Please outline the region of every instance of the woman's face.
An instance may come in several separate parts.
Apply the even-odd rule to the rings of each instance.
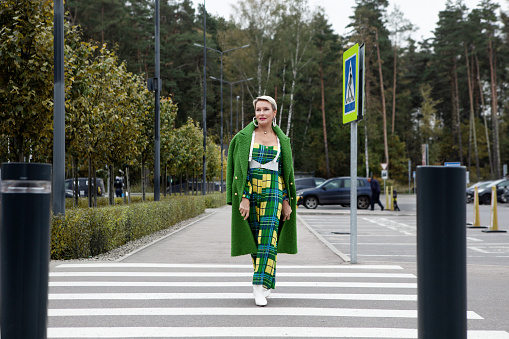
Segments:
[[[264,126],[272,124],[272,121],[276,115],[276,111],[273,110],[272,106],[268,101],[260,100],[256,103],[255,114],[255,116],[257,120],[259,125]]]

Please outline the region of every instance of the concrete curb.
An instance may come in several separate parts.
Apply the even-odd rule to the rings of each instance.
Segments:
[[[298,215],[297,216],[298,220],[317,238],[325,245],[334,253],[340,257],[345,263],[349,263],[351,261],[350,260],[349,256],[345,254],[340,251],[334,246],[328,242],[325,238],[318,233],[311,227],[309,226],[303,218]]]

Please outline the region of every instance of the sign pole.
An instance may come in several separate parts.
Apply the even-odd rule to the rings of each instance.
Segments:
[[[351,210],[350,229],[351,264],[357,264],[357,121],[353,121],[351,124],[351,173],[350,206]]]
[[[356,44],[343,54],[343,124],[351,123],[351,145],[350,188],[350,209],[351,213],[350,217],[350,261],[353,265],[357,263],[357,122],[363,118],[364,107],[363,103],[364,93],[364,44]]]

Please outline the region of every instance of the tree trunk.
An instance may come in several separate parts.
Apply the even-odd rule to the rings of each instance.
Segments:
[[[490,68],[491,86],[491,93],[492,97],[491,104],[492,131],[493,139],[493,161],[494,175],[496,179],[500,178],[501,174],[500,167],[500,151],[498,129],[498,107],[497,88],[497,84],[495,68],[495,58],[492,45],[491,34],[489,38],[488,51]]]
[[[79,182],[78,175],[79,177],[78,164],[78,160],[75,156],[73,160],[74,164],[74,174],[73,172],[74,184],[73,186],[74,190],[74,202],[76,207],[80,206],[79,205]]]
[[[454,67],[449,69],[450,76],[451,96],[451,106],[452,114],[451,125],[453,140],[453,147],[455,147],[458,139],[457,123],[456,110],[456,102],[455,79],[454,74],[455,70]]]
[[[109,186],[109,203],[110,205],[114,205],[115,203],[114,199],[115,195],[114,181],[115,177],[114,174],[114,169],[113,165],[109,165],[108,167],[109,173],[109,181],[110,179]]]
[[[267,72],[266,85],[263,87],[265,87],[263,91],[263,95],[266,95],[266,90],[268,86],[270,77],[271,69],[272,53],[269,55],[268,68]]]
[[[478,153],[477,144],[476,131],[475,124],[474,103],[473,92],[472,79],[470,69],[470,65],[468,55],[468,51],[465,43],[465,52],[467,71],[467,76],[469,93],[470,105],[470,117],[472,132],[471,136],[473,137],[476,166],[476,170],[477,178],[478,180],[480,177],[480,173]],[[469,156],[469,171],[470,169],[470,154]],[[469,148],[470,150],[471,140],[469,140]]]
[[[126,167],[126,190],[127,200],[130,205],[131,202],[131,197],[130,184],[129,167]]]
[[[19,162],[24,162],[24,141],[23,136],[19,135],[13,138],[13,148],[16,153],[17,153],[18,161]]]
[[[379,70],[380,81],[381,95],[382,103],[383,125],[384,142],[385,158],[387,164],[389,164],[388,144],[387,139],[386,114],[386,110],[384,90],[383,80],[382,65],[380,55],[378,36],[378,34],[377,30],[375,30],[377,45],[378,66]]]
[[[296,82],[295,77],[296,79],[296,71],[293,72],[294,76],[292,80],[292,83],[290,97],[290,103],[288,117],[287,123],[286,136],[288,136],[290,131],[292,115],[293,111],[294,97],[295,86]]]
[[[320,62],[320,71],[321,93],[321,97],[322,119],[323,124],[324,146],[325,153],[326,167],[326,171],[327,179],[331,178],[330,177],[329,161],[328,152],[327,134],[326,127],[325,105],[324,83],[323,74],[323,66]]]
[[[476,65],[477,75],[478,86],[480,91],[481,106],[483,119],[484,120],[485,134],[487,146],[487,150],[489,158],[490,169],[491,173],[491,177],[494,178],[493,164],[491,152],[490,141],[488,129],[488,124],[486,119],[485,106],[484,97],[483,93],[482,86],[480,79],[479,62],[477,54],[475,54]]]
[[[394,136],[395,130],[395,120],[396,100],[396,91],[397,71],[397,46],[395,46],[394,51],[394,64],[393,69],[394,67],[393,76],[393,88],[392,117],[391,135]]]
[[[455,102],[456,120],[458,134],[459,154],[459,159],[460,163],[463,163],[462,141],[461,124],[459,101],[458,77],[457,62],[455,58],[454,61],[454,71],[453,71],[455,87],[454,85],[455,94],[454,97],[455,97],[454,104]]]
[[[126,204],[127,204],[127,179],[126,175],[127,175],[126,169],[124,169],[123,178],[123,203]]]
[[[94,201],[93,203],[94,207],[97,207],[97,195],[98,191],[97,180],[97,175],[95,167],[95,164],[92,168],[93,178],[93,191],[94,189],[93,196]]]
[[[370,115],[366,114],[363,119],[364,123],[365,138],[365,159],[366,173],[366,177],[369,177],[369,162],[368,139],[368,122],[369,116]],[[365,91],[364,112],[368,112],[369,99],[370,91],[370,81],[368,81],[366,76],[365,87]],[[370,74],[369,71],[369,65],[368,56],[369,55],[365,54],[365,73],[366,75]]]
[[[145,165],[145,161],[142,157],[142,172],[141,176],[142,180],[142,201],[145,202],[146,200],[146,174]]]
[[[277,125],[281,126],[282,121],[282,117],[284,102],[285,97],[286,79],[285,75],[286,73],[286,62],[284,59],[283,66],[283,76],[282,74],[283,79],[282,96],[279,115],[279,124]]]
[[[305,128],[302,139],[302,143],[301,150],[303,151],[306,144],[306,137],[309,125],[310,125],[310,121],[311,117],[313,104],[314,98],[314,96],[312,96],[311,99],[309,106],[308,114],[305,126]]]
[[[167,165],[165,165],[164,168],[164,172],[163,189],[163,196],[166,197],[167,191]]]
[[[88,199],[88,207],[91,208],[92,206],[92,161],[90,156],[89,155],[88,162],[88,188],[87,186],[88,191],[87,195]]]

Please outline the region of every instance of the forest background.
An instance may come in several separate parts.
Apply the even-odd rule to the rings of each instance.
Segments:
[[[365,117],[359,124],[359,176],[380,175],[380,163],[388,163],[391,180],[408,183],[408,162],[413,170],[422,163],[422,144],[428,144],[430,165],[456,161],[467,167],[472,181],[502,177],[502,165],[509,162],[508,104],[509,84],[509,18],[492,0],[482,0],[475,9],[468,10],[461,1],[448,1],[441,12],[432,38],[422,41],[411,40],[410,33],[413,27],[398,9],[388,13],[388,0],[358,0],[350,18],[350,32],[344,36],[335,34],[324,10],[311,11],[306,0],[238,0],[232,20],[206,14],[207,47],[222,51],[248,45],[251,46],[223,54],[223,79],[231,83],[253,78],[230,86],[225,83],[223,92],[224,144],[253,118],[252,100],[259,95],[272,95],[278,103],[278,124],[291,138],[296,171],[327,177],[349,175],[350,127],[342,124],[342,53],[355,43],[366,43],[366,90]],[[130,165],[135,179],[137,170],[153,164],[150,138],[153,131],[153,94],[146,90],[145,81],[154,75],[154,1],[140,0],[67,0],[66,49],[66,148],[70,168],[83,171],[88,163],[95,167]],[[26,160],[28,153],[37,161],[51,162],[52,115],[40,113],[52,111],[52,24],[51,1],[41,0],[37,2],[5,0],[0,9],[0,78],[0,108],[1,160]],[[203,5],[195,11],[190,0],[162,0],[161,5],[161,73],[165,112],[161,127],[162,161],[173,175],[181,175],[183,169],[196,175],[201,171],[200,130],[203,108],[203,49],[193,44],[203,44]],[[206,119],[212,174],[216,179],[219,172],[218,149],[221,128],[220,83],[208,77]],[[26,14],[25,32],[15,35],[16,21],[22,16],[7,11],[24,4],[33,11],[40,10],[37,19]],[[207,76],[220,77],[220,54],[210,50],[207,54]],[[27,40],[30,32],[35,32],[31,51],[20,49],[35,58],[22,58],[13,46]],[[186,137],[192,134],[194,148]]]

